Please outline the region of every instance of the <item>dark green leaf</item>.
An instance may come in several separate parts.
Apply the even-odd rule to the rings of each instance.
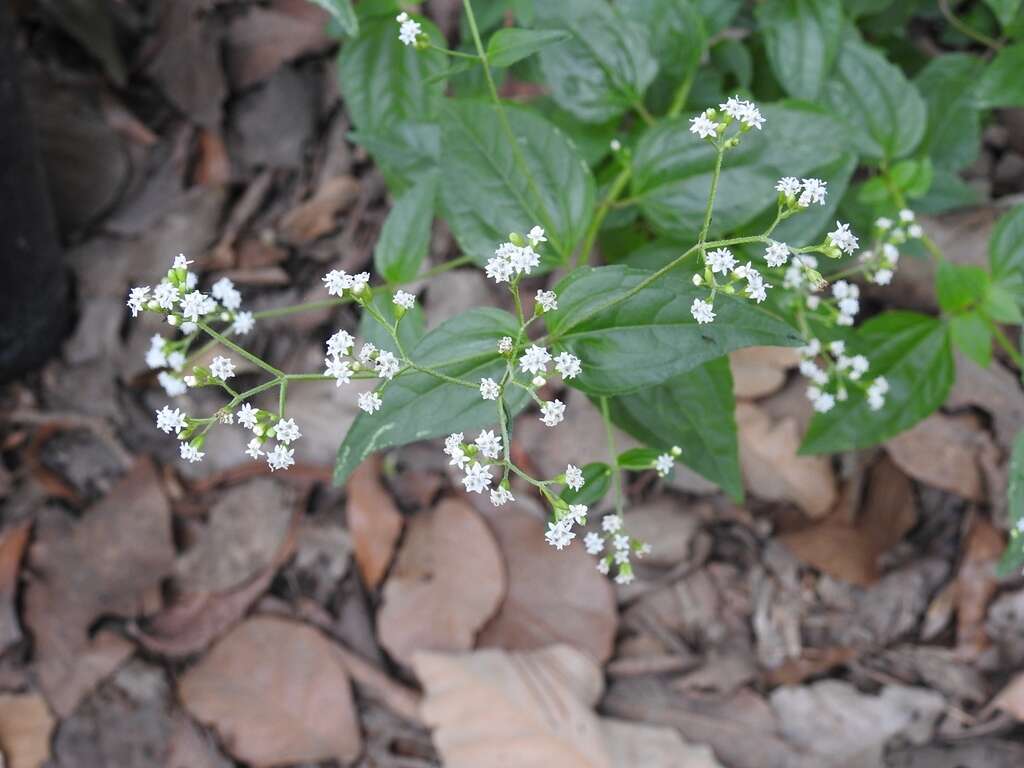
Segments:
[[[582,469],[584,480],[584,485],[578,492],[566,487],[560,495],[561,499],[569,504],[580,504],[592,506],[601,500],[606,494],[612,480],[612,470],[607,464],[598,462],[585,465]]]
[[[927,126],[919,151],[929,155],[937,166],[955,171],[969,165],[977,158],[981,142],[981,114],[975,102],[974,93],[983,64],[979,58],[968,54],[954,53],[939,56],[931,60],[917,75],[914,82],[927,104],[928,114]]]
[[[1009,521],[1011,530],[1010,541],[997,568],[997,574],[1002,578],[1019,571],[1024,565],[1024,432],[1020,432],[1016,437],[1009,466],[1009,474],[1007,496]]]
[[[801,447],[801,453],[832,453],[863,448],[884,441],[915,424],[937,409],[946,399],[954,377],[954,365],[947,326],[938,319],[912,312],[894,311],[876,316],[859,328],[848,346],[854,352],[861,352],[870,358],[869,380],[884,375],[890,387],[883,407],[876,412],[869,409],[865,396],[856,392],[825,414],[816,414],[812,420]]]
[[[990,278],[988,274],[983,268],[972,265],[958,265],[944,260],[939,266],[936,275],[936,290],[941,308],[946,312],[957,313],[970,309],[983,302],[989,292]]]
[[[490,39],[487,48],[487,60],[492,67],[507,67],[551,45],[571,38],[570,33],[564,30],[533,30],[514,28],[499,29]]]
[[[482,265],[511,231],[523,232],[538,224],[545,227],[549,241],[541,251],[545,267],[567,260],[589,223],[594,201],[594,182],[589,169],[563,134],[540,116],[523,109],[506,107],[508,118],[522,156],[535,183],[530,183],[504,132],[495,107],[485,102],[452,100],[442,114],[442,199],[447,221],[463,250]]]
[[[410,122],[398,123],[389,130],[380,133],[358,131],[351,134],[351,139],[367,149],[374,157],[381,168],[389,187],[394,191],[410,186],[419,177],[436,169],[440,160],[440,127],[435,123]]]
[[[695,288],[691,282],[672,272],[644,286],[653,273],[617,265],[575,270],[558,284],[559,310],[545,315],[552,344],[566,348],[581,359],[584,372],[571,384],[592,395],[620,394],[654,386],[740,347],[759,345],[796,346],[803,342],[792,327],[752,302],[721,294],[715,299],[716,322],[699,326],[689,311],[694,298],[707,298],[707,290]]]
[[[723,357],[709,362],[674,378],[659,386],[610,399],[610,415],[616,424],[639,440],[660,449],[657,453],[670,450],[676,445],[682,450],[680,460],[738,500],[742,498],[743,488],[739,464],[732,377],[727,358]]]
[[[749,89],[753,74],[753,63],[751,55],[748,49],[743,43],[729,38],[725,38],[716,43],[711,50],[711,59],[716,70],[726,76],[731,75],[734,79],[736,88],[743,90]]]
[[[344,34],[350,37],[355,37],[359,32],[359,22],[352,5],[351,0],[309,0],[328,11],[340,27]]]
[[[383,225],[374,253],[374,263],[377,271],[390,283],[401,283],[410,281],[417,275],[429,249],[438,180],[437,173],[430,173],[397,198]]]
[[[982,75],[976,91],[976,102],[980,108],[1012,107],[1024,105],[1024,79],[1021,75],[1024,70],[1024,42],[1002,48],[987,66]]]
[[[743,0],[695,0],[695,5],[703,18],[706,31],[709,36],[716,34],[730,25],[743,5]]]
[[[387,448],[455,432],[468,430],[499,422],[495,402],[481,400],[478,388],[452,384],[425,373],[411,371],[396,377],[382,393],[383,408],[374,414],[359,413],[339,448],[334,477],[336,485],[344,483],[352,471],[371,453]],[[506,362],[497,355],[496,340],[504,335],[516,335],[516,320],[506,312],[488,308],[472,310],[448,321],[424,337],[410,354],[417,363],[434,368],[445,374],[475,382],[484,377],[500,378]],[[521,390],[514,389],[509,391],[510,409],[517,413],[529,400]]]
[[[1018,205],[1000,218],[992,234],[989,245],[989,261],[993,281],[1016,298],[1019,303],[1024,304],[1024,205]]]
[[[982,367],[987,367],[991,360],[993,335],[992,329],[988,321],[977,312],[968,312],[951,318],[950,323],[950,330],[953,343],[958,348],[969,358]]]
[[[817,99],[832,69],[838,53],[843,25],[843,14],[840,0],[766,0],[756,6],[756,15],[765,39],[765,47],[772,70],[785,90],[794,97],[811,100]]]
[[[651,469],[655,466],[655,462],[657,458],[663,451],[653,448],[633,448],[622,453],[616,458],[616,465],[621,469],[635,471],[643,471]]]
[[[960,208],[976,205],[981,202],[981,198],[977,190],[968,184],[955,172],[940,166],[933,168],[933,179],[929,191],[915,202],[915,210],[924,214],[936,214]]]
[[[564,108],[585,122],[602,123],[621,115],[635,103],[640,102],[647,87],[657,74],[657,64],[650,50],[643,27],[603,0],[560,0],[536,4],[536,20],[540,27],[566,29],[573,34],[571,39],[559,45],[543,49],[539,56],[541,71],[554,99]]]
[[[739,147],[729,151],[720,178],[711,232],[718,234],[737,230],[777,204],[774,186],[780,176],[805,176],[825,165],[847,162],[843,146],[844,128],[824,110],[809,104],[764,105],[766,121],[763,131],[745,135]],[[687,117],[663,121],[645,133],[635,150],[632,190],[649,222],[662,234],[686,239],[698,232],[703,218],[714,165],[714,150],[688,132]]]
[[[853,129],[852,137],[861,153],[879,161],[897,159],[911,154],[921,141],[927,123],[927,107],[922,97],[898,67],[889,62],[881,52],[868,46],[847,27],[833,77],[826,86],[825,98]]]
[[[994,322],[1001,323],[1024,324],[1024,314],[1014,296],[1005,288],[998,284],[991,284],[982,309],[983,314]]]
[[[1021,6],[1021,0],[984,0],[996,16],[1002,27],[1007,27],[1014,21]]]

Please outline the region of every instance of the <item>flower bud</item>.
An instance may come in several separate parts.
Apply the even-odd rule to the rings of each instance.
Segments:
[[[514,232],[509,234],[509,242],[510,242],[519,247],[524,247],[527,243],[526,239],[522,235]]]
[[[539,376],[534,377],[532,381],[533,386],[538,388],[543,386],[546,382],[545,377]]]
[[[693,276],[692,280],[693,286],[700,287],[703,283],[702,277],[698,274],[696,272]]]

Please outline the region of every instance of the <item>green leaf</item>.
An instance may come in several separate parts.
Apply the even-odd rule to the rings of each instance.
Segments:
[[[972,265],[958,265],[944,260],[939,266],[936,275],[936,289],[940,306],[945,312],[956,313],[963,312],[983,302],[989,292],[990,278],[988,274],[983,268]]]
[[[993,12],[999,21],[1001,26],[1005,28],[1013,22],[1021,6],[1021,0],[983,0]]]
[[[309,0],[329,12],[333,19],[338,23],[344,34],[350,37],[355,37],[359,32],[359,22],[352,5],[351,0]]]
[[[345,102],[346,111],[358,129],[366,134],[387,134],[403,121],[429,122],[436,116],[444,91],[444,83],[427,84],[427,79],[447,69],[447,56],[436,50],[419,50],[412,46],[405,46],[399,41],[393,16],[368,20],[361,34],[344,45],[339,58],[338,80]],[[427,20],[417,17],[424,29],[436,43],[443,44],[443,39],[435,26]]]
[[[1024,79],[1021,75],[1024,70],[1024,42],[1002,48],[985,69],[978,84],[976,94],[976,104],[983,109],[1002,107],[1012,107],[1024,105]]]
[[[382,392],[383,408],[374,414],[359,413],[339,448],[334,475],[335,484],[343,484],[352,471],[371,453],[391,447],[496,423],[499,417],[494,402],[482,400],[477,386],[467,387],[447,382],[422,372],[410,371],[395,378]],[[483,377],[500,378],[506,362],[496,352],[496,340],[504,335],[515,335],[518,325],[509,313],[491,308],[483,308],[470,311],[448,321],[424,337],[409,355],[420,365],[429,366],[447,375],[476,382]],[[511,412],[516,413],[527,404],[528,398],[522,390],[511,389],[507,399]]]
[[[1024,324],[1024,314],[1014,296],[1005,288],[998,284],[991,284],[984,304],[982,308],[983,314],[994,322],[1001,323]]]
[[[914,82],[927,104],[928,116],[926,128],[919,151],[929,155],[937,166],[952,170],[958,170],[971,164],[977,157],[981,143],[981,114],[975,102],[974,91],[984,64],[979,58],[968,54],[953,53],[939,56],[931,60],[916,76]]]
[[[954,344],[969,358],[985,369],[991,362],[993,334],[992,329],[988,321],[977,312],[969,312],[953,317],[950,321],[951,338]]]
[[[381,133],[356,131],[349,135],[351,139],[368,150],[380,166],[390,189],[396,191],[410,186],[419,177],[437,168],[440,161],[440,127],[435,123],[409,122],[398,123],[390,130]]]
[[[1009,520],[1011,532],[1009,544],[997,568],[997,575],[1002,578],[1019,571],[1024,565],[1024,432],[1019,432],[1015,440],[1009,465],[1009,473],[1007,495]]]
[[[1018,205],[1000,218],[993,231],[989,244],[989,261],[993,281],[1015,297],[1018,303],[1024,304],[1024,205]]]
[[[581,467],[584,478],[584,486],[577,492],[567,486],[560,495],[560,498],[569,504],[581,504],[589,506],[593,506],[605,496],[610,485],[612,477],[612,469],[606,463],[594,462]]]
[[[489,40],[486,53],[489,64],[494,67],[507,67],[551,45],[569,39],[572,35],[564,30],[533,30],[514,28],[504,28],[495,32]]]
[[[374,253],[375,269],[390,283],[405,283],[416,277],[428,252],[438,183],[437,173],[430,173],[397,198],[383,225]]]
[[[957,173],[941,166],[933,168],[933,179],[929,191],[915,202],[915,208],[919,213],[932,215],[952,210],[976,205],[981,202],[981,198],[977,190],[963,181]]]
[[[742,500],[743,488],[739,463],[732,376],[727,358],[721,357],[673,378],[661,385],[634,393],[613,398],[609,402],[611,419],[622,429],[647,444],[657,447],[655,455],[677,446],[682,450],[680,460],[738,500]]]
[[[705,28],[708,35],[715,35],[730,25],[744,4],[742,0],[695,0],[695,5],[703,18],[705,23]]]
[[[482,265],[492,256],[495,248],[513,231],[523,232],[538,224],[545,227],[549,241],[540,251],[546,268],[567,260],[588,226],[594,203],[594,181],[590,171],[565,135],[541,117],[522,108],[506,107],[509,122],[534,183],[530,184],[504,132],[495,106],[484,102],[451,100],[442,115],[442,161],[441,194],[446,219],[463,251]]]
[[[927,120],[927,105],[915,87],[881,52],[866,45],[849,27],[845,32],[834,75],[825,88],[825,99],[853,129],[852,138],[861,153],[879,161],[889,161],[901,158],[913,152],[923,137]]]
[[[616,460],[616,464],[620,469],[634,471],[643,471],[651,469],[655,466],[655,462],[657,458],[663,451],[652,448],[634,448],[621,453]]]
[[[891,311],[874,317],[859,328],[847,346],[854,352],[862,352],[869,357],[871,366],[866,379],[885,376],[890,387],[884,405],[878,412],[869,409],[865,396],[856,392],[825,414],[814,415],[801,447],[801,453],[832,453],[863,448],[884,441],[915,424],[937,409],[946,399],[954,377],[954,364],[947,325],[935,318],[911,312]]]
[[[647,87],[657,74],[657,64],[649,48],[643,27],[603,0],[560,0],[536,4],[536,21],[541,26],[568,30],[572,35],[571,39],[557,46],[545,48],[540,52],[539,61],[545,84],[550,88],[553,98],[565,109],[584,122],[601,123],[621,115],[635,103],[641,101]]]
[[[642,284],[655,273],[617,265],[575,270],[558,284],[559,310],[544,315],[550,333],[549,342],[572,352],[582,360],[583,373],[571,383],[591,395],[619,394],[654,386],[738,348],[759,345],[797,346],[803,343],[796,331],[768,311],[751,302],[722,294],[715,298],[716,322],[699,326],[689,311],[694,298],[706,299],[708,290],[695,288],[689,280],[670,272],[646,287]]]
[[[766,52],[773,72],[781,85],[793,97],[810,100],[817,99],[834,65],[839,49],[843,23],[843,12],[840,0],[767,0],[756,5],[756,17],[764,36]]]
[[[739,147],[729,151],[720,177],[712,227],[713,235],[738,230],[776,205],[775,183],[782,175],[806,176],[819,167],[837,163],[845,157],[843,126],[823,109],[807,104],[785,103],[763,106],[766,123],[763,130],[745,135]],[[646,218],[660,233],[677,238],[691,238],[700,230],[714,166],[715,150],[688,132],[687,117],[662,122],[645,132],[635,150],[632,195],[636,197]]]

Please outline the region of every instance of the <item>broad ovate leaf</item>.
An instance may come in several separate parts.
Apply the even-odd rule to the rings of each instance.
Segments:
[[[1024,68],[1024,41],[1001,49],[985,69],[977,85],[976,98],[977,105],[983,109],[1003,107],[1014,107],[1024,105],[1024,79],[1020,76]]]
[[[793,97],[811,100],[817,99],[838,55],[843,24],[843,12],[840,0],[766,0],[756,6],[756,14],[765,42],[766,53],[774,74],[784,89]]]
[[[1017,299],[1024,306],[1024,205],[1018,205],[1000,218],[992,234],[989,245],[989,262],[993,283]]]
[[[352,0],[309,0],[315,4],[325,9],[339,26],[344,34],[350,37],[355,37],[359,32],[359,21],[352,5]]]
[[[490,39],[486,50],[488,63],[493,67],[507,67],[547,47],[571,38],[571,34],[564,30],[535,30],[516,28],[504,28],[494,33]]]
[[[417,274],[428,252],[438,186],[438,177],[436,173],[425,173],[423,177],[396,199],[384,223],[374,251],[374,264],[378,273],[390,283],[402,283],[411,281]]]
[[[928,117],[926,129],[918,152],[929,155],[937,166],[956,171],[973,163],[979,153],[981,128],[981,112],[975,103],[974,92],[984,63],[975,56],[961,53],[952,53],[939,56],[931,60],[916,76],[914,82],[927,103]]]

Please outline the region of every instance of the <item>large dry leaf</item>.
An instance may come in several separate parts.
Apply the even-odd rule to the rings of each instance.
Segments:
[[[179,692],[184,706],[198,720],[216,729],[227,750],[236,758],[258,767],[327,760],[350,761],[361,751],[361,738],[356,718],[348,674],[330,641],[312,627],[277,618],[257,617],[243,622],[217,643],[209,653],[180,679]]]
[[[31,524],[27,521],[0,531],[0,655],[9,646],[20,640],[22,636],[15,605],[17,590],[19,568],[23,551],[28,540]]]
[[[997,441],[1004,450],[1009,451],[1015,437],[1024,427],[1024,396],[1018,378],[994,359],[987,368],[982,368],[958,352],[956,362],[956,378],[947,402],[948,408],[957,409],[974,405],[984,409],[991,415]]]
[[[950,492],[969,500],[980,501],[985,498],[983,478],[977,459],[978,453],[987,438],[983,431],[967,421],[935,413],[909,430],[888,441],[886,448],[893,460],[908,474],[921,482]]]
[[[976,516],[966,537],[963,560],[957,573],[955,592],[955,603],[957,611],[957,648],[967,658],[977,657],[989,644],[985,624],[989,604],[996,592],[998,585],[995,569],[1005,547],[1003,533],[986,519]]]
[[[422,709],[425,721],[434,729],[433,738],[447,768],[551,768],[720,768],[706,748],[688,745],[671,729],[598,718],[592,710],[603,688],[600,671],[588,656],[562,645],[529,652],[480,651],[464,654],[417,653],[413,666],[426,691]]]
[[[745,484],[752,494],[771,501],[792,501],[811,517],[820,517],[830,510],[837,498],[835,479],[828,456],[798,456],[797,451],[801,440],[795,420],[787,418],[775,423],[764,411],[749,403],[739,403],[736,410],[741,466]]]
[[[236,90],[240,90],[263,80],[286,62],[322,49],[330,45],[330,40],[326,33],[328,14],[321,8],[307,0],[274,0],[267,6],[248,6],[247,12],[232,18],[227,35],[227,67],[229,76]]]
[[[993,702],[993,706],[1008,713],[1018,720],[1024,722],[1024,673],[1016,676],[998,695]]]
[[[594,559],[578,544],[559,552],[549,546],[544,539],[545,523],[519,505],[513,504],[494,511],[488,518],[505,560],[507,571],[507,595],[497,614],[481,631],[478,639],[479,647],[496,647],[519,650],[535,649],[558,643],[565,643],[586,652],[599,663],[603,663],[611,656],[617,623],[617,612],[614,592],[608,579],[597,572]]]
[[[787,371],[800,363],[800,354],[795,348],[779,347],[749,347],[734,351],[729,356],[733,379],[735,397],[743,399],[754,399],[774,393],[785,383]]]
[[[493,535],[479,514],[465,501],[449,498],[433,509],[416,515],[410,520],[402,547],[383,590],[383,603],[377,615],[377,630],[382,646],[397,660],[408,663],[413,653],[420,650],[456,651],[472,649],[476,633],[495,612],[505,593],[505,576],[503,560]]]
[[[377,455],[362,463],[351,475],[346,485],[347,496],[346,519],[348,529],[352,537],[356,562],[364,582],[370,589],[375,589],[380,583],[387,571],[403,526],[403,518],[390,495],[379,479],[380,459]]]
[[[25,619],[34,636],[36,669],[42,692],[58,715],[67,715],[96,683],[112,671],[131,651],[131,645],[108,631],[89,637],[94,623],[103,616],[133,618],[142,611],[147,596],[172,569],[174,554],[170,526],[170,509],[151,464],[143,459],[105,498],[88,508],[77,522],[61,511],[47,508],[38,520],[35,537],[29,552],[29,565],[34,576],[25,591]]]
[[[308,243],[328,233],[336,227],[336,216],[354,204],[359,196],[360,184],[353,176],[344,175],[329,179],[317,190],[313,197],[301,203],[283,216],[278,227],[279,233],[286,242],[299,245]]]
[[[39,768],[50,758],[50,738],[55,722],[43,698],[37,694],[15,695],[0,695],[0,766],[7,768]]]

